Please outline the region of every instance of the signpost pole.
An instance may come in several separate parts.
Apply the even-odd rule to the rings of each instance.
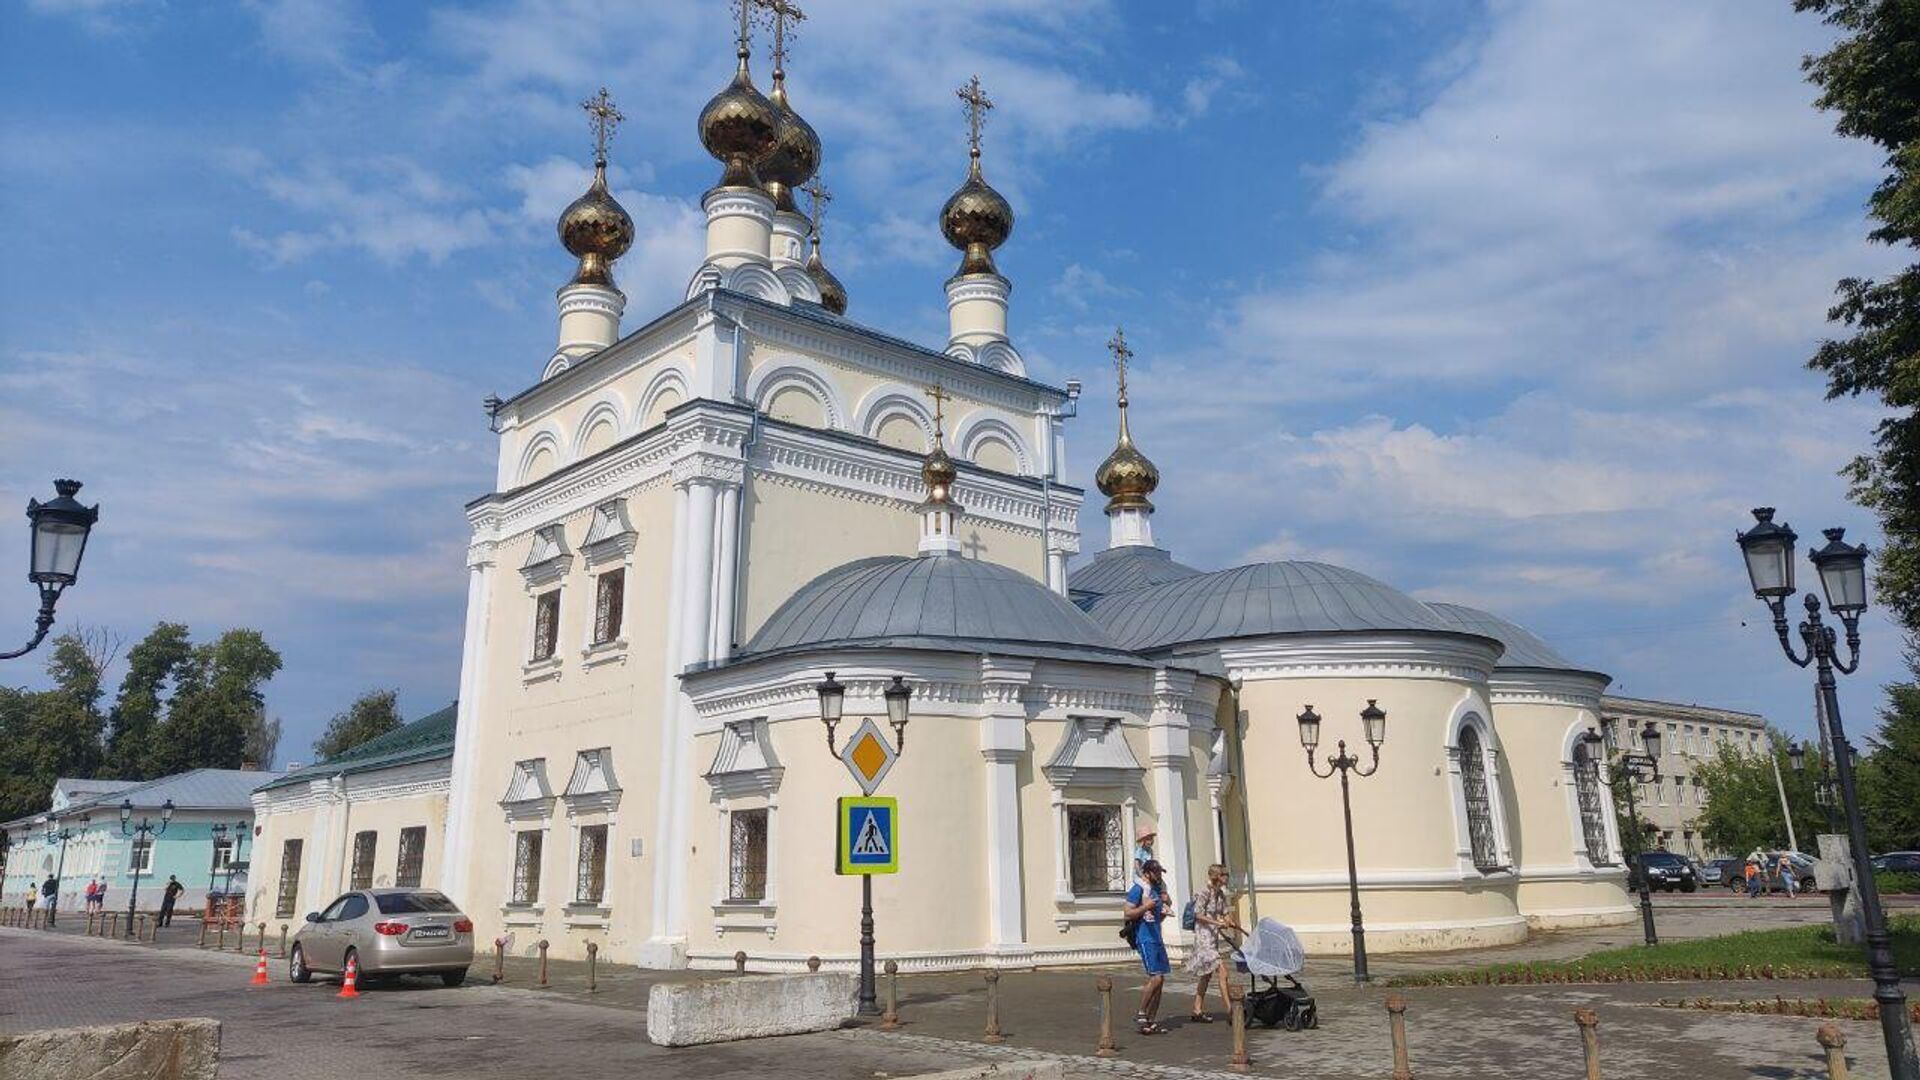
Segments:
[[[860,962],[858,1012],[862,1015],[877,1015],[880,1011],[877,1004],[875,980],[875,944],[872,899],[872,883],[873,877],[870,873],[860,875],[862,883],[862,906],[860,928]]]

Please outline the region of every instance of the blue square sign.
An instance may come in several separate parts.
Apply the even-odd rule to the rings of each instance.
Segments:
[[[838,874],[890,874],[898,871],[897,799],[889,797],[843,797],[838,803]]]

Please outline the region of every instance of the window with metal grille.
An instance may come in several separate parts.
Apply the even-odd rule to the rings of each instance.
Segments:
[[[765,900],[766,895],[768,852],[768,809],[733,810],[730,815],[729,887],[728,896],[730,900],[753,901]]]
[[[276,904],[276,918],[289,918],[295,914],[303,848],[303,841],[299,839],[289,839],[284,842]]]
[[[540,830],[524,830],[515,833],[515,853],[511,902],[519,904],[538,903],[543,834]]]
[[[1574,775],[1576,794],[1583,839],[1590,860],[1594,866],[1612,865],[1611,852],[1606,833],[1604,809],[1599,780],[1599,764],[1584,743],[1576,746]]]
[[[596,599],[593,644],[603,644],[617,639],[621,633],[624,602],[624,568],[611,570],[599,575],[596,580]]]
[[[371,888],[373,881],[373,870],[377,839],[377,831],[359,831],[354,838],[349,888],[357,890]]]
[[[421,826],[404,828],[400,831],[395,886],[402,888],[420,888],[423,876],[424,852],[426,841],[426,827]]]
[[[586,904],[600,904],[604,898],[606,861],[608,838],[608,825],[600,824],[584,826],[579,829],[579,846],[577,862],[576,902]]]
[[[132,844],[129,857],[129,873],[135,875],[151,873],[154,841],[146,838],[136,838]]]
[[[1460,773],[1464,791],[1473,861],[1475,866],[1483,871],[1501,868],[1492,812],[1482,740],[1476,727],[1469,725],[1462,728],[1459,741]]]
[[[1069,839],[1069,878],[1071,891],[1076,895],[1121,892],[1128,887],[1129,860],[1123,835],[1121,809],[1113,806],[1080,806],[1066,808]]]
[[[560,590],[554,589],[540,595],[536,601],[533,651],[532,660],[543,660],[551,658],[556,653],[558,633]]]

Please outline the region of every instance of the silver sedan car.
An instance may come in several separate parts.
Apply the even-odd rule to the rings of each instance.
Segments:
[[[296,933],[290,946],[288,976],[293,982],[307,983],[315,973],[344,973],[350,958],[357,959],[357,973],[363,977],[405,974],[437,974],[449,988],[463,983],[474,955],[473,924],[447,897],[437,891],[420,889],[368,889],[344,893],[321,912],[307,914],[305,925]]]

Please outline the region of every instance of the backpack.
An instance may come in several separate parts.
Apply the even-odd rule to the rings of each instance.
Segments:
[[[1137,919],[1129,919],[1124,921],[1119,935],[1131,949],[1138,950],[1137,936],[1140,928],[1141,920]]]
[[[1181,929],[1188,931],[1194,931],[1197,925],[1194,900],[1190,899],[1184,906],[1181,917]]]

